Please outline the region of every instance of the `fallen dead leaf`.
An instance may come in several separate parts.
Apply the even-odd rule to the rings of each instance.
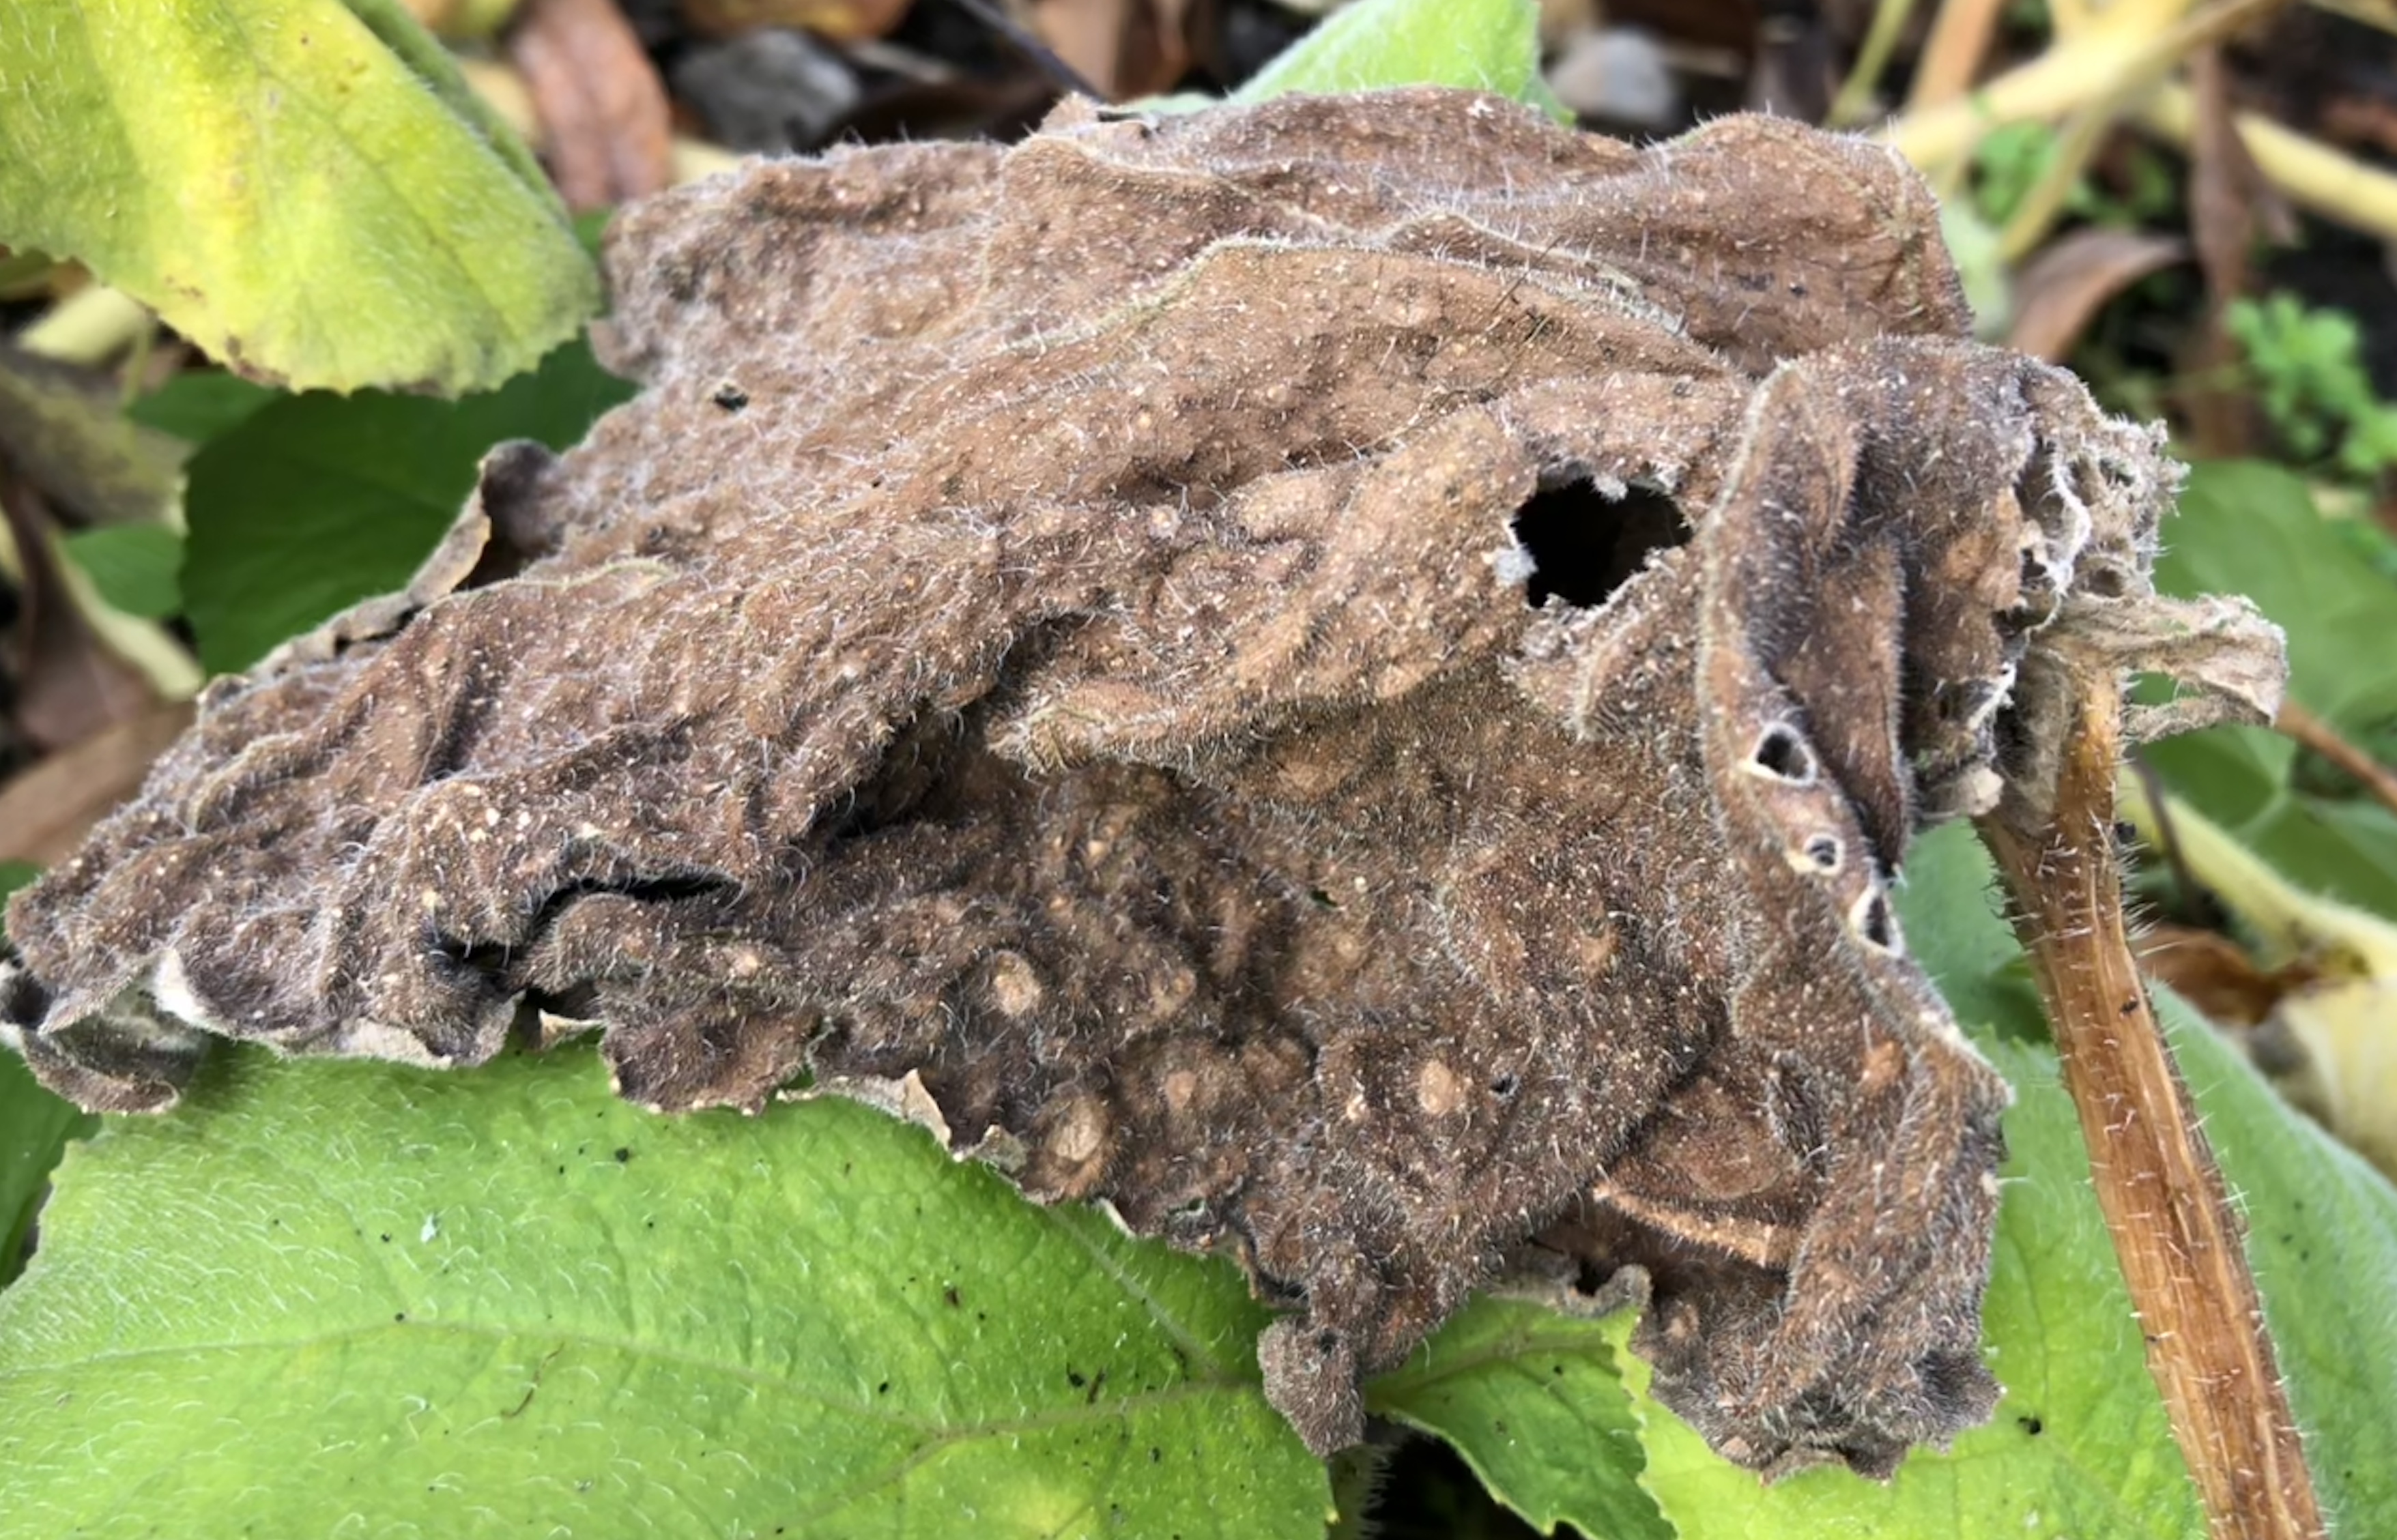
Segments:
[[[0,509],[17,550],[22,584],[21,612],[8,660],[14,689],[13,725],[25,741],[42,749],[57,750],[80,742],[153,706],[155,697],[141,673],[108,649],[78,607],[52,545],[54,526],[42,495],[28,479],[0,466]]]
[[[46,758],[0,785],[0,859],[50,865],[69,854],[100,818],[134,795],[155,757],[193,721],[193,705],[186,701],[154,705]]]
[[[569,206],[579,210],[605,208],[661,190],[671,183],[672,121],[663,85],[615,0],[527,0],[505,47],[537,109],[553,179]]]
[[[2016,311],[2005,342],[2010,347],[2051,362],[2062,363],[2096,315],[2108,301],[2140,278],[2188,256],[2189,244],[2176,237],[2113,229],[2082,228],[2049,243],[2020,275],[2015,293]]]
[[[1058,57],[1108,100],[1122,100],[1172,90],[1189,68],[1189,37],[1198,7],[1190,0],[1038,0],[1033,12],[1036,30]]]
[[[2157,924],[2145,928],[2135,943],[2141,971],[2151,980],[2167,984],[2217,1025],[2250,1028],[2265,1021],[2286,996],[2312,981],[2312,970],[2297,966],[2268,971],[2259,967],[2245,947],[2218,931],[2186,926]]]

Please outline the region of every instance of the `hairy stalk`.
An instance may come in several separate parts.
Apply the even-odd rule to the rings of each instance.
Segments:
[[[2128,943],[2112,842],[2121,706],[2119,683],[2109,669],[2088,673],[2048,826],[2018,828],[2002,810],[1980,823],[2014,901],[2016,927],[2029,951],[2091,1157],[2093,1178],[2142,1328],[2149,1362],[2216,1540],[2296,1540],[2327,1533],[2243,1252],[2243,1230],[2154,1018]]]

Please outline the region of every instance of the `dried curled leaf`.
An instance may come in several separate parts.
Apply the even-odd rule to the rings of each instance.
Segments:
[[[1359,1437],[1358,1373],[1396,1360],[1535,1234],[1651,1275],[1657,1390],[1729,1455],[1770,1471],[1831,1456],[1871,1473],[1985,1415],[1996,1393],[1976,1348],[2005,1086],[1967,1047],[1900,939],[1887,892],[1910,830],[1987,807],[2043,756],[2033,663],[2079,606],[2165,630],[2146,570],[2174,478],[2149,434],[2106,421],[2065,374],[1971,342],[1928,193],[1886,152],[1768,119],[1729,119],[1648,152],[1569,133],[1493,97],[1419,90],[1270,102],[1151,122],[1069,105],[1023,146],[895,146],[760,166],[638,207],[613,232],[614,361],[650,387],[559,461],[527,447],[494,457],[455,537],[413,587],[217,686],[141,798],[16,907],[24,961],[0,997],[39,1073],[91,1106],[163,1107],[210,1032],[307,1051],[474,1064],[517,1029],[598,1023],[623,1093],[651,1106],[760,1105],[802,1077],[921,1118],[1043,1199],[1104,1199],[1133,1230],[1237,1253],[1286,1316],[1261,1343],[1269,1393],[1318,1450]]]

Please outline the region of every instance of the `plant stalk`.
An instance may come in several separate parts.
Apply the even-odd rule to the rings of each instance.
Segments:
[[[2008,820],[2011,805],[1979,823],[2012,896],[2015,927],[2030,954],[2090,1155],[2093,1179],[2143,1332],[2149,1365],[2203,1505],[2212,1540],[2319,1540],[2326,1532],[2243,1249],[2243,1230],[2160,1031],[2129,946],[2113,843],[2122,689],[2112,668],[2082,670],[2077,717],[2048,826],[2025,830]]]

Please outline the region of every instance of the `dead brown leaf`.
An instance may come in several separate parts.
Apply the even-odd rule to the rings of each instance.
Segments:
[[[1108,100],[1122,100],[1171,91],[1189,69],[1191,59],[1190,29],[1198,19],[1204,0],[1034,0],[1032,11],[1037,32],[1059,58]]]
[[[2247,949],[2221,932],[2194,927],[2157,924],[2144,928],[2135,944],[2141,971],[2152,980],[2170,986],[2213,1022],[2229,1027],[2253,1027],[2267,1020],[2284,997],[2314,981],[2311,969],[2289,968],[2268,971],[2258,968]]]
[[[154,758],[192,723],[193,708],[188,702],[155,704],[37,762],[0,786],[0,858],[49,865],[68,856],[97,821],[135,794]]]
[[[2197,49],[2189,60],[2189,84],[2195,102],[2189,209],[2192,238],[2216,315],[2231,300],[2244,296],[2250,289],[2250,257],[2260,236],[2269,236],[2280,245],[2294,244],[2297,234],[2292,210],[2256,161],[2236,126],[2238,104],[2230,96],[2229,74],[2218,45]]]
[[[562,197],[578,211],[606,208],[661,190],[672,181],[672,118],[662,81],[615,0],[527,0],[506,37],[506,48],[536,107],[547,162]]]
[[[408,596],[364,605],[209,694],[140,798],[16,902],[0,1002],[38,1075],[95,1105],[163,1105],[213,1035],[455,1065],[489,1058],[531,1011],[596,1025],[622,1092],[668,1110],[838,1091],[917,1117],[1045,1201],[1104,1199],[1130,1229],[1238,1258],[1279,1316],[1258,1344],[1267,1394],[1318,1451],[1362,1436],[1358,1374],[1404,1358],[1519,1243],[1575,1205],[1616,1222],[1608,1261],[1655,1284],[1639,1338],[1659,1394],[1729,1457],[1774,1475],[1828,1458],[1872,1474],[1986,1416],[1997,1391],[1978,1346],[2006,1085],[1971,1049],[1904,940],[1889,891],[1911,830],[1979,810],[2066,751],[2048,650],[2089,637],[2191,686],[2146,728],[2200,723],[2245,676],[2205,666],[2225,637],[2269,686],[2278,657],[2247,609],[2159,598],[2148,569],[2176,466],[2061,370],[1975,342],[1929,190],[1887,150],[1771,118],[1732,117],[1643,152],[1491,96],[1421,88],[1142,117],[1070,101],[1023,144],[906,144],[757,164],[628,209],[610,231],[608,363],[648,386],[569,455],[503,450]]]
[[[23,740],[39,748],[58,751],[148,710],[156,698],[145,676],[103,643],[77,605],[51,545],[54,529],[45,499],[30,481],[0,462],[0,509],[16,545],[21,576],[20,618],[7,658],[14,684],[13,724]]]
[[[2237,111],[2220,46],[2209,45],[2192,52],[2187,69],[2194,107],[2190,142],[2191,172],[2188,202],[2192,240],[2209,296],[2203,325],[2193,329],[2176,362],[2189,385],[2179,393],[2189,443],[2203,455],[2231,456],[2252,452],[2263,426],[2248,391],[2208,383],[2230,376],[2238,349],[2222,324],[2226,307],[2251,288],[2251,254],[2260,235],[2269,234],[2284,245],[2293,242],[2297,232],[2290,208],[2257,166],[2236,125]]]
[[[2056,364],[2064,361],[2096,314],[2111,299],[2142,277],[2187,256],[2188,244],[2176,237],[2121,230],[2091,227],[2077,229],[2047,244],[2021,273],[2015,289],[2015,311],[2006,345]]]

